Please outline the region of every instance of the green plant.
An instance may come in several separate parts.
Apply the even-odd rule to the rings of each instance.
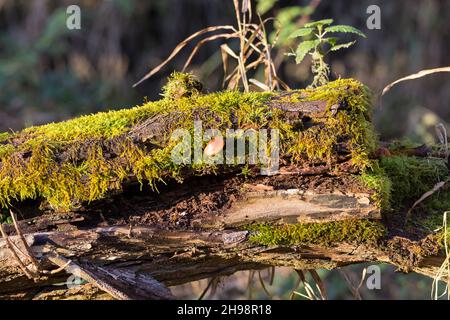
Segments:
[[[328,83],[330,70],[329,65],[325,62],[325,58],[330,52],[334,52],[352,46],[356,41],[342,43],[338,37],[329,37],[326,35],[337,33],[352,33],[362,37],[366,38],[365,34],[359,30],[351,26],[345,25],[332,25],[334,19],[326,19],[318,21],[312,22],[306,24],[301,28],[292,33],[290,38],[294,38],[301,37],[303,40],[298,46],[295,52],[289,53],[290,56],[295,56],[297,65],[303,61],[307,54],[310,54],[312,59],[312,72],[314,75],[314,80],[310,87],[316,87]]]
[[[6,223],[7,224],[12,224],[12,219],[8,212],[6,208],[1,208],[0,206],[0,224]]]

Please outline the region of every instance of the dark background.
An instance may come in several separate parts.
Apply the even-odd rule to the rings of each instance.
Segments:
[[[49,0],[0,0],[0,131],[17,130],[29,126],[67,119],[76,115],[133,106],[142,103],[146,96],[149,100],[158,99],[161,85],[172,71],[180,69],[193,46],[189,46],[158,74],[135,89],[131,86],[150,69],[160,63],[180,41],[200,29],[208,26],[235,23],[232,0],[110,0],[53,1]],[[300,20],[332,18],[339,24],[349,24],[359,28],[368,35],[368,39],[358,39],[356,46],[331,56],[332,77],[353,77],[367,84],[377,97],[384,86],[396,79],[423,69],[450,66],[450,0],[328,0],[313,1],[317,6],[312,14],[296,16],[289,23],[295,24]],[[390,91],[383,99],[383,108],[379,108],[379,99],[374,100],[376,125],[382,139],[407,138],[417,142],[435,143],[434,125],[441,123],[448,127],[450,116],[450,74],[435,75],[402,84]],[[418,276],[397,276],[390,267],[383,267],[383,291],[364,291],[364,298],[428,298],[432,282]],[[219,48],[220,40],[203,47],[189,69],[203,81],[209,91],[220,90],[223,75]],[[277,66],[280,77],[294,88],[304,87],[312,81],[307,61],[298,65],[279,53]],[[214,297],[247,297],[247,273],[224,280]],[[320,271],[330,289],[330,298],[353,298],[340,273]],[[307,5],[311,1],[259,0],[259,5],[274,3],[263,17],[275,16],[281,20],[292,8]],[[275,289],[276,297],[288,298],[296,277],[290,270],[280,270]],[[368,30],[366,26],[366,9],[371,3],[381,7],[382,30]],[[81,30],[67,30],[66,25],[66,7],[74,3],[81,7]],[[178,288],[185,297],[200,295],[204,282]],[[358,278],[362,267],[346,268]],[[264,293],[259,286],[253,296],[264,298]],[[231,42],[230,46],[236,49],[236,43]],[[256,70],[255,78],[261,73]]]

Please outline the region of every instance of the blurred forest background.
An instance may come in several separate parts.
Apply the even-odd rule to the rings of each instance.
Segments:
[[[164,60],[175,46],[189,35],[208,26],[235,23],[232,0],[59,0],[0,0],[0,132],[71,118],[76,115],[134,106],[148,100],[158,99],[161,85],[173,70],[180,70],[193,47],[189,46],[158,74],[133,90],[132,85],[150,69]],[[269,31],[273,38],[277,28],[281,27],[280,38],[273,52],[279,76],[293,88],[301,88],[312,82],[308,63],[297,64],[283,55],[292,45],[286,35],[309,20],[332,18],[339,24],[349,24],[362,30],[369,38],[358,40],[357,45],[331,57],[332,77],[353,77],[367,84],[377,97],[384,86],[396,79],[423,69],[450,66],[450,1],[445,0],[296,0],[259,0],[255,3],[263,17],[276,17],[275,27]],[[375,108],[376,125],[382,139],[407,138],[417,143],[435,143],[434,125],[442,122],[447,128],[450,120],[450,83],[448,74],[437,74],[422,79],[402,84],[390,91],[383,99],[383,108]],[[391,267],[382,266],[382,289],[369,291],[363,285],[361,292],[363,299],[408,299],[429,298],[432,281],[416,275],[397,275]],[[204,83],[208,91],[221,90],[223,74],[219,40],[203,46],[190,68]],[[249,287],[249,273],[241,273],[222,280],[215,293],[207,298],[264,298],[269,298],[255,275]],[[352,279],[352,285],[357,287],[363,266],[354,266],[338,271],[320,271],[332,299],[353,299],[354,295],[345,278]],[[297,276],[293,270],[279,269],[272,286],[266,285],[275,298],[288,298],[297,281]],[[75,3],[81,7],[81,30],[67,30],[66,25],[66,7]],[[366,26],[367,6],[377,4],[381,8],[382,30],[368,30]],[[208,282],[204,281],[176,288],[178,295],[188,298],[198,297]],[[262,77],[262,70],[255,70],[255,78]],[[261,276],[266,280],[267,276],[264,271]]]

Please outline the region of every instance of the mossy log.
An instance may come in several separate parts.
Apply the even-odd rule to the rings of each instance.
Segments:
[[[288,266],[298,269],[334,268],[361,262],[386,262],[397,266],[403,271],[413,271],[433,276],[442,262],[442,232],[435,232],[440,217],[450,198],[445,188],[428,206],[418,206],[413,221],[405,221],[405,211],[412,201],[449,175],[444,158],[417,158],[397,146],[383,146],[380,153],[371,122],[370,96],[367,89],[356,80],[337,80],[318,89],[276,93],[251,93],[227,92],[204,95],[195,89],[183,88],[174,93],[169,83],[163,99],[135,108],[83,117],[66,122],[25,129],[21,132],[0,135],[0,202],[5,218],[10,208],[20,216],[19,225],[34,255],[44,268],[65,267],[66,273],[42,276],[36,283],[22,273],[5,239],[0,239],[0,298],[69,298],[73,289],[62,290],[51,285],[66,280],[69,273],[76,274],[117,299],[167,299],[172,297],[167,287],[200,279],[231,274],[239,270],[260,269],[272,266]],[[280,131],[280,168],[269,176],[259,174],[259,164],[244,163],[223,165],[205,161],[194,165],[172,163],[171,155],[177,143],[170,139],[170,134],[181,127],[193,131],[193,121],[202,120],[204,128],[216,129],[225,134],[226,128],[276,129]],[[4,224],[3,228],[22,253],[26,250],[13,225]],[[91,296],[92,286],[85,286],[87,295]]]

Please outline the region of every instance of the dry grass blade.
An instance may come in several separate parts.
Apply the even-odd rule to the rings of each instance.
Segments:
[[[275,272],[275,267],[273,266],[269,269],[270,272],[270,276],[269,285],[272,286],[274,282]]]
[[[362,287],[364,283],[365,277],[366,279],[367,272],[367,268],[364,268],[362,273],[360,282],[357,288],[358,292],[359,292],[359,291]]]
[[[298,274],[299,278],[303,284],[304,288],[306,292],[306,295],[296,291],[293,291],[293,294],[303,297],[309,300],[320,300],[320,297],[315,293],[313,288],[311,286],[306,280],[305,274],[300,270],[296,270],[297,274]]]
[[[156,67],[149,71],[143,78],[132,86],[135,87],[155,74],[163,67],[175,57],[188,43],[197,37],[204,34],[220,30],[229,30],[235,33],[236,29],[232,26],[227,25],[223,26],[218,26],[208,27],[197,32],[193,34],[178,44],[169,56],[169,57]]]
[[[228,83],[228,89],[236,89],[238,83],[241,76],[239,67],[236,67],[225,79],[225,83]],[[245,66],[246,71],[251,70],[249,69],[256,68],[263,61],[263,57],[259,57],[257,60]]]
[[[206,287],[201,294],[198,299],[198,300],[202,300],[206,295],[209,290],[212,286],[213,284],[214,278],[211,278],[208,282],[207,286]]]
[[[254,270],[250,270],[248,276],[247,291],[248,289],[248,299],[250,300],[252,299],[253,289],[253,280],[255,272]]]
[[[220,46],[222,62],[224,75],[222,85],[222,87],[225,87],[226,82],[226,78],[228,71],[228,54],[225,48],[224,49],[225,44],[224,44]]]
[[[272,295],[268,290],[265,285],[265,283],[263,279],[260,271],[258,271],[258,277],[262,288],[266,294],[269,298],[273,299],[273,296]]]
[[[274,77],[280,85],[284,90],[291,91],[291,88],[283,81],[277,76],[274,76]]]
[[[260,62],[259,58],[257,61],[256,61],[248,65],[244,64],[242,59],[226,44],[221,46],[224,53],[225,53],[232,57],[238,61],[238,65],[236,69],[234,69],[232,73],[225,78],[225,83],[227,82],[229,83],[228,88],[235,89],[240,78],[243,83],[244,87],[247,92],[249,91],[248,82],[246,76],[247,70],[257,66]]]
[[[219,39],[224,39],[239,38],[239,51],[233,51],[227,44],[223,44],[220,48],[224,71],[224,77],[223,86],[229,89],[238,89],[239,85],[242,84],[245,92],[250,91],[250,87],[247,72],[253,68],[255,69],[261,65],[265,66],[265,84],[253,81],[254,84],[266,91],[271,91],[280,87],[281,82],[276,75],[276,68],[271,56],[272,45],[268,42],[266,33],[265,24],[274,19],[270,18],[263,20],[259,16],[260,24],[252,23],[252,2],[249,0],[233,0],[234,9],[237,23],[237,28],[230,25],[210,27],[201,30],[193,34],[177,45],[167,59],[151,70],[139,81],[132,86],[135,87],[158,72],[182,50],[186,45],[197,37],[210,32],[219,31],[228,31],[214,35],[210,35],[198,42],[193,49],[185,63],[182,71],[184,72],[191,63],[198,51],[205,43]],[[228,72],[228,60],[229,56],[233,57],[237,61],[237,65],[229,75]]]
[[[419,71],[419,72],[399,79],[391,83],[384,88],[381,95],[382,96],[388,92],[392,87],[399,83],[404,81],[417,79],[432,74],[444,72],[450,72],[450,67],[441,67],[443,68],[428,69]]]
[[[233,0],[234,9],[235,11],[235,15],[236,17],[239,30],[240,32],[242,28],[241,20],[241,16],[239,10],[239,4],[238,0]]]
[[[435,127],[438,138],[442,147],[441,151],[443,150],[445,153],[445,157],[447,158],[449,157],[449,153],[448,138],[446,127],[441,123],[440,123],[435,126]]]
[[[244,90],[245,92],[249,92],[249,85],[246,72],[246,69],[243,58],[241,57],[239,57],[238,64],[241,75],[242,82],[244,86]],[[241,54],[242,56],[242,53]]]
[[[273,90],[275,87],[274,76],[276,75],[276,71],[271,57],[271,46],[268,41],[266,36],[266,32],[265,25],[270,19],[266,19],[264,22],[259,14],[258,13],[258,17],[260,21],[260,25],[262,32],[261,42],[264,47],[264,55],[265,73],[265,77],[267,85],[270,89],[269,91]]]
[[[229,89],[235,89],[239,81],[240,75],[240,70],[238,65],[229,76],[224,75],[224,84],[229,83],[228,86]],[[226,55],[226,60],[228,60],[228,56],[230,56],[238,61],[239,61],[239,57],[227,44],[223,44],[221,47],[222,52],[222,56]]]
[[[297,293],[296,290],[298,290],[299,287],[301,283],[301,279],[299,278],[298,278],[292,290],[291,291],[290,298],[288,299],[292,300]]]
[[[12,242],[4,230],[2,224],[0,224],[0,232],[5,241],[6,244],[8,248],[12,254],[14,259],[18,264],[19,267],[22,271],[29,279],[33,279],[35,278],[33,274],[29,271],[18,255],[16,251],[14,250]]]
[[[276,76],[276,68],[272,58],[271,51],[273,47],[268,41],[266,31],[265,24],[274,19],[270,18],[263,20],[259,17],[259,24],[252,23],[252,4],[251,0],[233,0],[234,10],[237,23],[237,27],[229,25],[210,27],[201,30],[193,34],[177,45],[168,58],[147,73],[143,78],[132,86],[135,87],[158,72],[169,62],[189,43],[199,36],[212,32],[219,31],[224,31],[218,34],[210,35],[196,43],[184,65],[182,72],[186,70],[201,47],[208,42],[220,39],[230,39],[235,38],[239,39],[239,50],[233,50],[226,44],[221,45],[220,49],[224,72],[224,77],[223,86],[229,89],[237,90],[242,83],[245,92],[250,91],[250,83],[254,84],[265,91],[271,91],[276,88],[280,89],[280,84],[285,88],[289,88]],[[257,69],[260,65],[264,66],[265,83],[255,80],[249,81],[247,73],[250,69]],[[229,67],[228,60],[229,57],[236,59],[237,64],[230,74],[228,74]]]
[[[10,215],[12,219],[14,225],[17,232],[17,234],[21,240],[26,252],[32,252],[32,251],[25,238],[18,223],[17,218],[15,214],[11,209],[10,211]],[[33,255],[29,254],[28,255],[24,255],[31,260],[31,263],[37,266],[38,265],[38,261],[35,259]],[[18,251],[23,255],[25,254],[21,252],[19,248]]]
[[[221,283],[222,278],[220,277],[214,277],[212,280],[212,284],[210,290],[210,294],[209,296],[211,297],[215,295]]]
[[[442,181],[436,184],[435,185],[432,189],[423,194],[412,206],[407,212],[406,216],[406,220],[407,222],[410,217],[411,213],[414,208],[425,200],[432,195],[441,189],[446,185],[449,180],[445,180],[447,181]]]
[[[227,33],[223,34],[220,34],[211,36],[204,39],[197,43],[184,65],[182,71],[184,72],[190,64],[193,58],[198,51],[205,43],[216,40],[222,38],[227,39],[239,37],[237,33],[225,34]]]
[[[444,212],[443,219],[444,244],[444,248],[446,257],[438,271],[433,280],[431,294],[432,299],[438,300],[446,295],[448,300],[450,300],[450,252],[448,242],[448,237],[449,233],[447,221],[447,216],[449,212]],[[445,287],[441,295],[439,292],[439,285],[440,281],[445,282]]]
[[[234,52],[227,44],[223,44],[221,47],[226,53],[237,60],[239,60],[239,56],[235,53]]]
[[[339,270],[339,271],[343,277],[347,284],[349,289],[352,293],[355,299],[358,300],[362,300],[362,297],[359,290],[360,288],[360,286],[356,287],[353,283],[353,282],[349,276],[344,270],[340,269]],[[360,284],[362,282],[361,280]]]
[[[264,84],[257,80],[253,78],[248,81],[258,87],[264,91],[271,91],[271,89],[268,85]]]
[[[321,296],[322,300],[327,300],[328,298],[326,288],[322,280],[318,274],[315,270],[308,270],[315,282]]]
[[[252,17],[252,4],[251,0],[243,0],[242,3],[242,7],[241,11],[244,15],[246,12],[248,15],[248,21],[251,21]]]

